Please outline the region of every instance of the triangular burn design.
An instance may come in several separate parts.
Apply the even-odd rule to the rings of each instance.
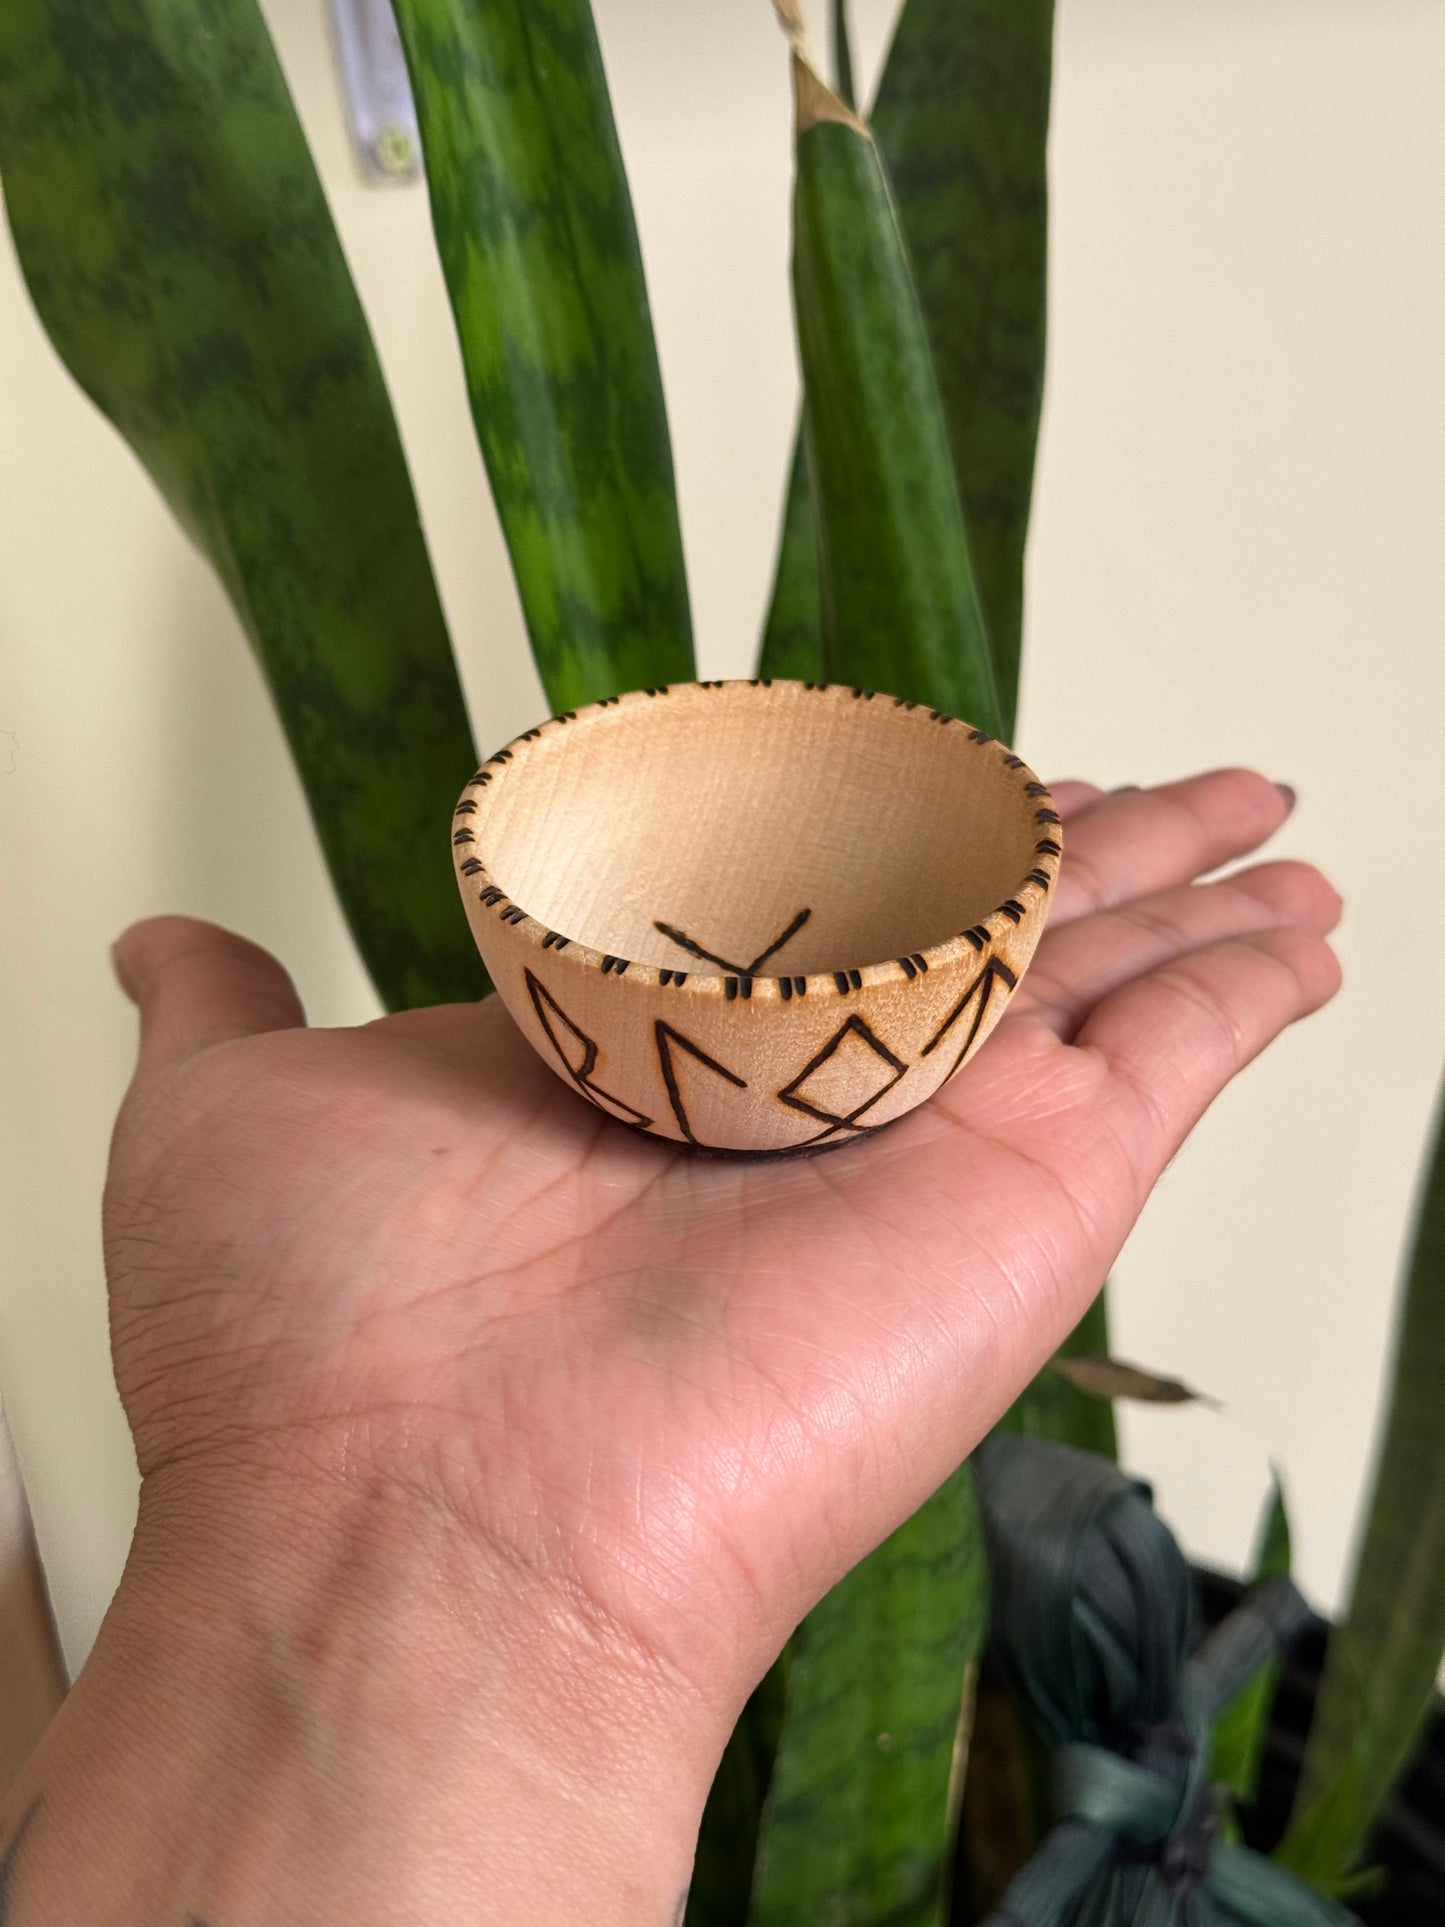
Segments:
[[[996,983],[1002,982],[1008,992],[1017,986],[1017,977],[1009,967],[997,958],[989,958],[978,977],[955,1005],[921,1054],[924,1058],[938,1047],[971,1005],[975,1004],[964,1042],[944,1082],[957,1070],[972,1047],[986,1014]]]
[[[908,1066],[880,1041],[862,1017],[856,1014],[848,1019],[828,1042],[777,1095],[784,1104],[820,1121],[826,1128],[803,1142],[811,1146],[844,1130],[852,1130],[861,1134],[871,1127],[859,1125],[858,1120],[895,1086],[906,1072]],[[893,1075],[859,1105],[845,1115],[822,1108],[800,1094],[800,1087],[832,1058],[850,1035],[857,1037],[877,1055],[881,1062],[892,1070]]]
[[[633,1107],[597,1086],[590,1078],[600,1052],[597,1042],[586,1035],[562,1010],[552,995],[530,970],[525,970],[524,975],[531,1002],[539,1023],[565,1071],[580,1091],[606,1112],[609,1108],[623,1120],[647,1129],[653,1121]],[[575,1063],[558,1036],[559,1026],[574,1047],[580,1047],[581,1057]]]
[[[665,1021],[658,1018],[653,1025],[660,1067],[675,1119],[685,1138],[694,1145],[702,1146],[690,1124],[680,1091],[673,1049],[684,1052],[737,1088],[746,1088],[746,1080],[734,1073]]]

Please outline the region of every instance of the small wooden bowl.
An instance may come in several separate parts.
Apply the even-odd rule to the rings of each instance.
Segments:
[[[832,1148],[869,1134],[932,1095],[983,1042],[1036,948],[1062,852],[1059,819],[1046,788],[1005,745],[945,714],[890,696],[834,685],[765,680],[683,684],[625,694],[549,720],[495,753],[467,784],[452,824],[457,875],[477,946],[507,1007],[547,1064],[607,1115],[670,1141],[726,1155],[773,1156]]]

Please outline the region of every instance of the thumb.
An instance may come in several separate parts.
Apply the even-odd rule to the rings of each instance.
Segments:
[[[261,946],[208,922],[184,916],[157,916],[129,926],[112,949],[112,962],[121,987],[139,1009],[141,1027],[137,1076],[148,1076],[212,1046],[239,1037],[305,1025],[305,1015],[287,970]]]

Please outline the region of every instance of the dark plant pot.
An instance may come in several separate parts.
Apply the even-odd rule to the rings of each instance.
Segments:
[[[1349,1903],[1366,1927],[1440,1927],[1445,1920],[1445,1707],[1437,1706],[1426,1740],[1409,1775],[1385,1810],[1368,1859],[1384,1871],[1384,1884],[1376,1893],[1358,1896]],[[1328,1623],[1316,1618],[1285,1654],[1262,1766],[1258,1800],[1242,1818],[1248,1845],[1269,1852],[1282,1836],[1293,1800],[1329,1635]],[[1237,1603],[1243,1587],[1237,1581],[1208,1571],[1200,1571],[1201,1603],[1205,1624],[1214,1625]]]

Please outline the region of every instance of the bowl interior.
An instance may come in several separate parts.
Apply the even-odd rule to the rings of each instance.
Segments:
[[[975,745],[963,725],[934,722],[927,710],[792,684],[679,685],[663,695],[591,710],[519,747],[512,767],[485,794],[476,845],[494,882],[542,923],[584,945],[662,967],[696,967],[700,957],[733,971],[810,974],[881,962],[947,941],[992,912],[1015,891],[1034,859],[1034,803],[995,745]]]

